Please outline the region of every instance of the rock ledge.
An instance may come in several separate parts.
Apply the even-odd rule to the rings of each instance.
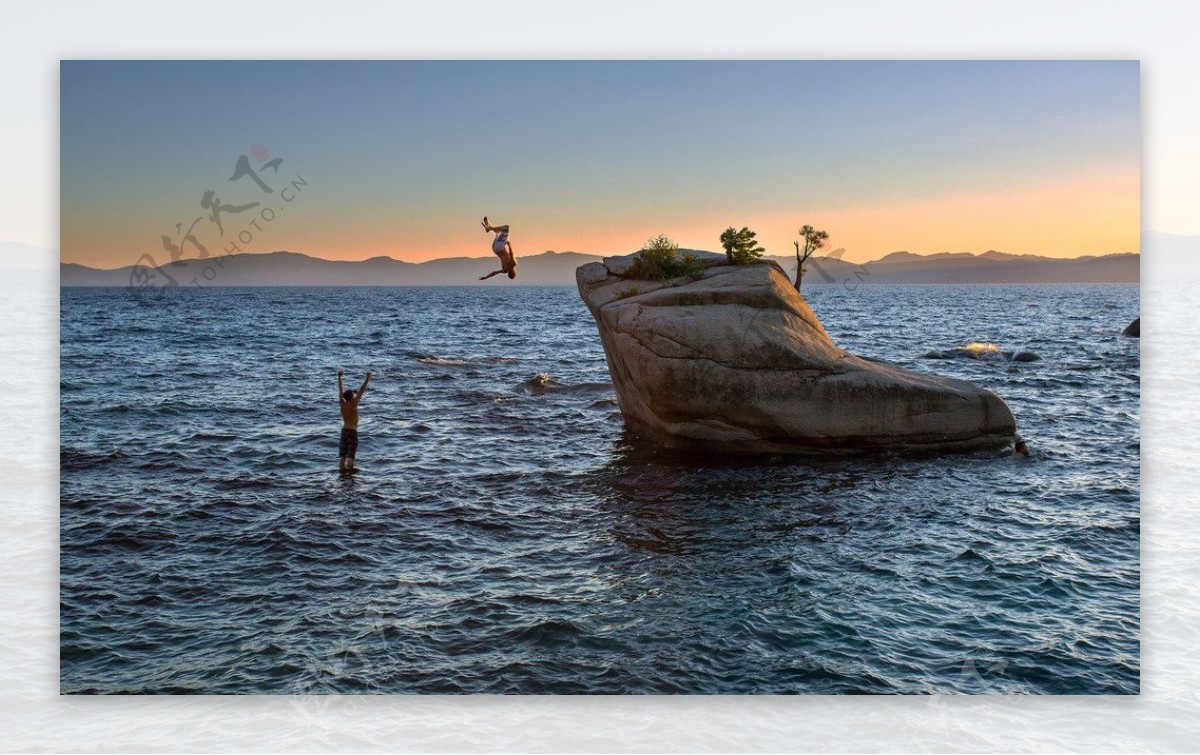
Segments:
[[[835,346],[814,313],[774,261],[738,266],[726,263],[722,255],[703,255],[707,269],[701,280],[643,281],[624,278],[631,257],[609,257],[577,268],[577,289],[596,321],[622,412],[630,428],[672,447],[704,447],[739,453],[819,453],[880,450],[969,451],[1011,444],[1017,431],[1014,417],[1000,397],[967,381],[925,375],[850,354]]]

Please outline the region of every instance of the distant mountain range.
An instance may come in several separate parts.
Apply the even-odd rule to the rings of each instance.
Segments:
[[[478,277],[499,267],[495,257],[456,257],[413,263],[382,256],[360,261],[329,261],[294,252],[283,251],[257,254],[241,254],[204,260],[190,259],[165,265],[160,269],[136,269],[133,265],[106,271],[72,263],[60,264],[60,285],[64,287],[91,286],[126,286],[143,281],[146,273],[158,276],[149,283],[161,286],[168,275],[181,286],[375,286],[428,285],[514,285],[507,277],[499,276],[481,284]],[[944,253],[921,255],[900,251],[867,263],[850,263],[828,257],[810,258],[804,285],[865,285],[911,283],[1139,283],[1140,254],[1133,253],[1063,259],[989,251],[978,255],[967,253]],[[517,285],[573,285],[576,267],[602,258],[598,255],[549,251],[535,255],[518,257]],[[793,257],[767,257],[778,261],[791,276],[796,265]]]
[[[835,284],[852,286],[870,284],[952,284],[975,283],[1016,284],[1023,283],[1138,283],[1140,279],[1140,254],[1131,253],[1080,257],[1071,259],[1051,258],[1035,255],[1018,255],[989,251],[978,255],[967,253],[941,253],[922,255],[902,251],[889,254],[875,261],[859,264],[829,258],[813,257],[806,265],[805,285]],[[795,259],[776,258],[791,275],[795,269]]]

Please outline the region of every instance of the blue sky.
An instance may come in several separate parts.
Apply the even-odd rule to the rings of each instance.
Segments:
[[[1137,61],[997,62],[235,62],[67,62],[61,66],[62,259],[107,267],[130,263],[178,222],[198,215],[200,193],[213,188],[224,202],[254,201],[253,185],[227,182],[237,157],[259,143],[282,160],[280,175],[302,175],[312,189],[248,251],[288,248],[324,257],[359,259],[382,253],[405,259],[487,254],[477,225],[480,214],[513,224],[518,254],[548,249],[606,252],[626,251],[662,231],[688,245],[711,248],[725,224],[757,226],[770,251],[785,252],[800,222],[823,223],[858,258],[899,250],[1041,252],[1057,256],[1136,250],[1140,139],[1139,68]],[[950,234],[938,218],[964,211],[979,215]]]

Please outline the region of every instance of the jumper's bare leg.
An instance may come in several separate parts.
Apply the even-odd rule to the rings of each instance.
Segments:
[[[506,242],[507,255],[506,255],[507,259],[503,260],[502,263],[505,271],[510,279],[515,279],[516,275],[515,270],[516,264],[515,255],[510,242]]]
[[[508,232],[510,228],[508,224],[497,226],[491,225],[486,216],[483,219],[482,224],[485,232]]]

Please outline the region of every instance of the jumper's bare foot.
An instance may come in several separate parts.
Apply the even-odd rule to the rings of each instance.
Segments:
[[[486,232],[490,231],[490,225],[486,216],[485,215],[482,221],[482,225],[485,231]]]

